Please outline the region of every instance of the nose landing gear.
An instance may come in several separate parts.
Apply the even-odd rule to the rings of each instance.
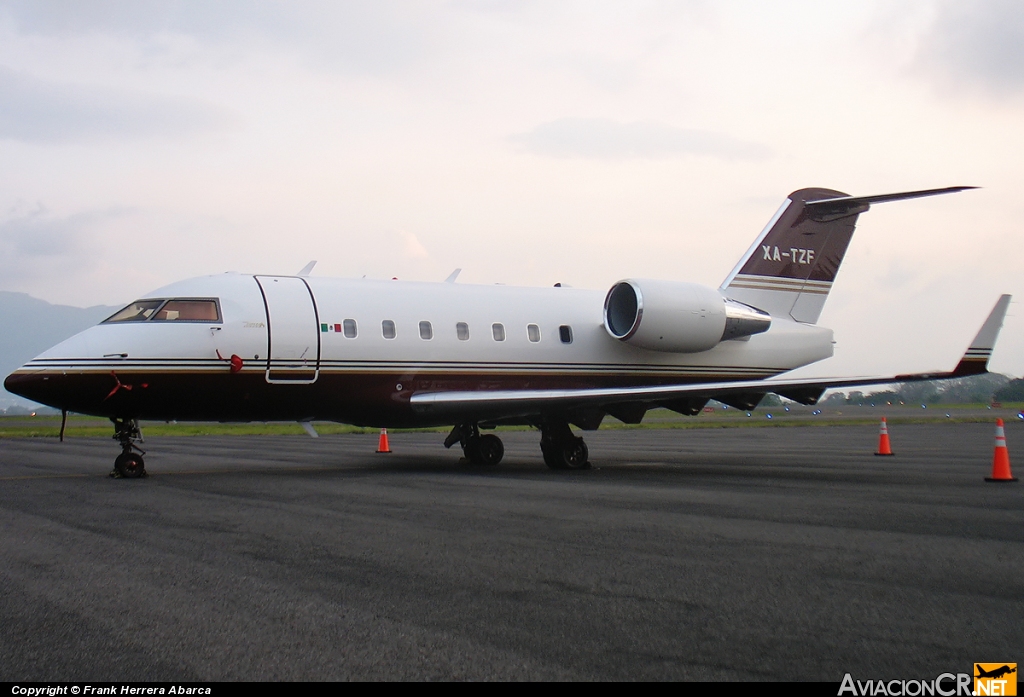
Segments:
[[[121,454],[115,459],[114,468],[110,476],[131,479],[145,477],[146,473],[143,456],[145,452],[135,444],[136,440],[143,440],[137,419],[123,419],[111,418],[115,431],[113,438],[118,441],[122,449]]]

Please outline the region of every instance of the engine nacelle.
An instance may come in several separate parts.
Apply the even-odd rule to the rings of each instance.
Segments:
[[[691,353],[709,350],[724,340],[745,338],[768,330],[771,323],[770,315],[758,309],[723,297],[717,290],[691,283],[645,279],[627,279],[614,285],[607,294],[604,309],[604,326],[612,337],[642,348],[668,352]]]

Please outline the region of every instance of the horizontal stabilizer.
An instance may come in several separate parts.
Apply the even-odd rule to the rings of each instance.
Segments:
[[[804,208],[812,211],[826,209],[831,212],[835,209],[851,209],[859,206],[892,201],[912,199],[958,192],[978,188],[971,186],[958,186],[908,192],[855,197],[847,196],[821,199],[804,202]]]

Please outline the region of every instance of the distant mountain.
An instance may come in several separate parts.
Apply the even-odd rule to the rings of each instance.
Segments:
[[[0,383],[9,374],[48,348],[101,321],[121,308],[108,306],[96,306],[85,308],[51,304],[23,293],[0,291]],[[34,403],[0,389],[0,410],[14,405],[29,406]]]

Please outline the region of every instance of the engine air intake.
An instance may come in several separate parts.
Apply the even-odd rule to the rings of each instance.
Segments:
[[[645,349],[685,353],[707,351],[723,341],[748,337],[768,330],[772,320],[769,314],[751,306],[724,298],[717,290],[691,283],[637,279],[627,279],[612,286],[606,297],[604,309],[604,325],[609,334],[619,340]]]

